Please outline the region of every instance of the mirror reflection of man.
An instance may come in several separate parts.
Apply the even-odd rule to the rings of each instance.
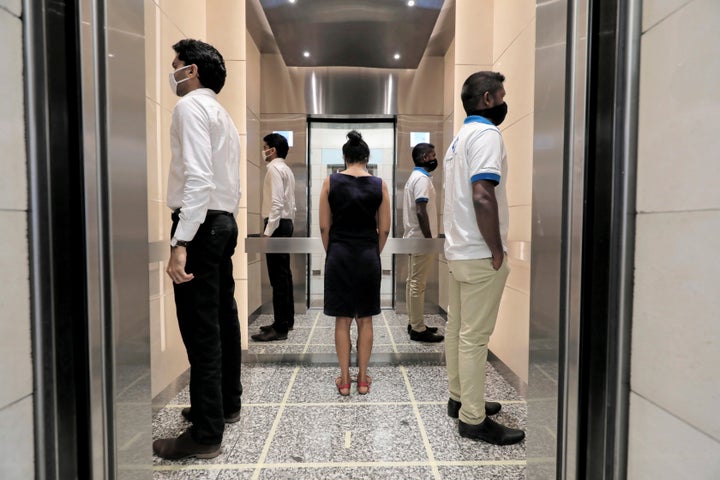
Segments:
[[[412,158],[415,166],[404,187],[403,206],[403,217],[404,231],[403,238],[431,238],[438,233],[435,190],[432,180],[431,172],[437,168],[438,164],[434,145],[427,143],[417,143],[412,151]],[[433,253],[418,253],[409,255],[408,262],[408,274],[406,284],[406,299],[408,314],[408,331],[411,340],[430,343],[443,341],[444,337],[436,333],[439,328],[426,326],[424,320],[424,308],[426,284],[429,271],[437,256]]]
[[[287,138],[277,133],[270,133],[263,138],[263,156],[267,166],[263,187],[263,197],[261,210],[264,220],[264,237],[291,237],[294,231],[295,203],[295,179],[292,171],[285,161],[289,149]],[[256,341],[263,342],[287,339],[288,333],[294,326],[294,304],[292,272],[290,266],[290,255],[286,253],[267,253],[266,258],[267,268],[272,289],[273,315],[273,323],[260,327],[261,332],[250,337]]]

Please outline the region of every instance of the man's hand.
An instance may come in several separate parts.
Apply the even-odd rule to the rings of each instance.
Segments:
[[[167,265],[166,272],[176,284],[186,283],[194,278],[194,274],[188,274],[185,272],[185,268],[187,256],[187,249],[181,246],[171,247],[171,255]]]
[[[504,258],[504,252],[500,252],[499,254],[493,254],[492,259],[492,265],[493,269],[497,271],[502,265]]]

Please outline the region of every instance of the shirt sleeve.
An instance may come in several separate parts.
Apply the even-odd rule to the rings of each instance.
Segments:
[[[181,146],[185,180],[184,184],[182,202],[178,225],[174,237],[180,240],[189,241],[193,239],[200,225],[204,222],[207,212],[211,192],[216,188],[213,180],[212,157],[212,149],[210,129],[210,120],[206,111],[200,105],[190,101],[177,104],[173,113],[178,136]]]
[[[268,168],[267,175],[269,176],[271,188],[271,204],[268,219],[268,223],[263,233],[270,237],[279,225],[285,200],[284,199],[284,188],[282,175],[279,169],[272,166]]]
[[[501,166],[503,146],[503,141],[499,131],[495,129],[489,128],[478,133],[467,141],[467,157],[469,168],[470,179],[471,184],[481,180],[488,180],[498,185],[501,180]]]
[[[428,203],[430,196],[430,191],[431,179],[423,174],[422,178],[419,178],[417,182],[415,182],[413,193],[415,203]]]

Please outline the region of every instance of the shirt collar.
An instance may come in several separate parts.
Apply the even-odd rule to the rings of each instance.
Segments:
[[[184,97],[199,95],[209,96],[214,98],[216,95],[214,91],[209,88],[204,87],[200,87],[187,93]]]
[[[267,167],[275,163],[284,163],[285,161],[285,159],[281,157],[277,157],[269,162],[267,162]]]
[[[490,125],[495,125],[490,120],[482,116],[478,115],[470,115],[464,120],[464,124],[475,123],[482,123]]]
[[[412,170],[417,171],[429,177],[431,177],[430,173],[426,171],[423,167],[417,166]]]

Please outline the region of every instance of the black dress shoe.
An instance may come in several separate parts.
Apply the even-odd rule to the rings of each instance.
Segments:
[[[426,326],[426,330],[431,332],[432,333],[437,333],[438,329],[438,327],[434,327]],[[408,334],[410,334],[412,329],[411,325],[409,323],[407,326],[407,330]]]
[[[271,329],[275,329],[275,325],[273,324],[268,325],[260,326],[260,330],[263,332],[269,331]],[[288,329],[290,331],[294,329],[294,325],[290,325]]]
[[[193,440],[188,429],[177,438],[160,439],[153,441],[153,452],[159,457],[170,460],[176,460],[191,457],[195,457],[201,459],[208,459],[216,457],[221,453],[221,444],[206,445],[198,443]]]
[[[447,411],[448,415],[452,418],[459,418],[459,411],[461,406],[461,402],[456,401],[450,398],[448,401]],[[485,401],[485,414],[489,416],[499,413],[502,407],[500,403],[497,402]]]
[[[267,330],[258,334],[252,335],[251,338],[256,341],[261,342],[273,341],[278,340],[287,340],[287,332],[279,332],[273,328]]]
[[[237,412],[227,415],[223,418],[226,424],[230,424],[238,422],[240,418],[241,411],[239,409]],[[192,416],[191,407],[186,407],[181,410],[181,414],[187,421],[192,422]]]
[[[426,342],[431,343],[435,343],[440,342],[444,340],[444,336],[432,332],[427,328],[424,332],[417,332],[411,329],[410,335],[410,339],[414,341]]]
[[[458,429],[461,437],[469,438],[475,440],[481,440],[494,445],[509,445],[521,442],[525,437],[525,433],[521,430],[507,427],[496,422],[488,417],[486,417],[483,422],[477,425],[466,424],[460,419]]]

